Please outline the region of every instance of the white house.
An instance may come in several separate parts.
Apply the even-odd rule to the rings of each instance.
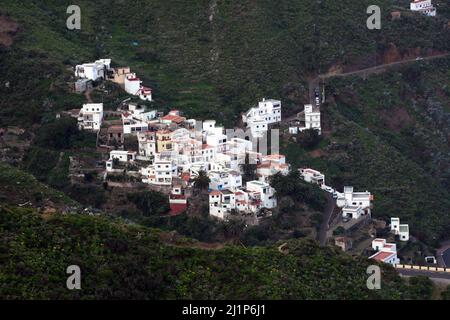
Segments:
[[[148,101],[152,101],[152,89],[148,87],[142,86],[141,87],[139,90],[139,98],[142,100]]]
[[[391,220],[391,225],[390,223],[391,231],[392,232],[396,234],[398,234],[399,230],[400,223],[400,219],[397,217],[392,217]]]
[[[110,152],[110,160],[112,160],[116,159],[121,162],[131,162],[135,161],[136,157],[136,152],[134,152],[123,150],[114,150]]]
[[[144,121],[142,121],[134,117],[132,114],[128,113],[123,113],[122,116],[123,130],[124,134],[135,134],[140,132],[144,132],[148,131],[148,123]]]
[[[212,134],[208,134],[206,137],[206,144],[215,148],[217,152],[222,152],[226,151],[227,143],[227,137],[224,133],[217,133]]]
[[[142,82],[139,77],[137,77],[135,73],[130,73],[125,76],[124,83],[124,88],[126,92],[130,94],[135,96],[139,96],[140,100],[152,101],[152,89],[148,87],[142,86]]]
[[[436,16],[436,7],[434,7],[431,0],[414,0],[414,1],[410,3],[410,10],[413,11],[417,11],[428,16]]]
[[[186,210],[188,205],[187,198],[186,194],[185,194],[183,189],[181,186],[177,185],[178,186],[173,186],[172,190],[169,196],[170,211],[170,215],[176,215],[181,213],[185,211]]]
[[[278,173],[285,175],[289,174],[289,169],[290,171],[289,165],[285,163],[285,155],[271,155],[267,156],[262,156],[262,163],[258,164],[257,167],[256,172],[259,177],[259,181],[268,182],[270,177]]]
[[[409,241],[409,225],[407,224],[400,224],[399,227],[399,237],[400,241]]]
[[[235,193],[228,190],[224,190],[220,191],[215,190],[209,193],[209,199],[210,215],[214,216],[220,219],[226,219],[232,210],[236,209],[236,198]]]
[[[255,181],[250,181],[246,183],[246,190],[256,192],[260,194],[262,207],[270,209],[275,208],[277,205],[277,200],[275,194],[275,189],[271,187],[268,183],[263,182],[254,180]]]
[[[94,62],[95,63],[89,63],[75,66],[75,76],[79,78],[83,78],[95,81],[101,78],[105,79],[107,75],[107,71],[110,70],[111,59],[101,59]]]
[[[136,75],[135,73],[129,73],[131,74],[127,74],[124,81],[125,89],[126,92],[132,95],[139,95],[142,82]]]
[[[369,259],[373,259],[380,262],[387,263],[395,265],[395,264],[399,264],[400,260],[398,259],[397,254],[396,244],[394,243],[388,243],[387,244],[386,239],[377,238],[372,241],[372,246],[373,250],[377,251],[374,255],[370,256]]]
[[[134,103],[130,103],[128,106],[129,113],[131,113],[133,117],[134,118],[138,120],[146,122],[147,121],[151,121],[156,119],[157,117],[157,110],[152,110],[146,111],[145,106],[138,105]]]
[[[79,114],[78,119],[78,126],[80,130],[88,130],[99,131],[103,120],[103,103],[91,103],[87,104],[84,104]]]
[[[371,215],[371,201],[373,201],[373,196],[369,191],[361,192],[354,192],[353,187],[345,186],[343,194],[338,194],[338,197],[336,203],[338,207],[343,208],[343,217],[349,217],[354,219],[358,219],[362,215]],[[363,210],[358,210],[354,208],[355,206],[359,207]]]
[[[270,124],[276,123],[281,121],[281,101],[272,99],[264,99],[259,102],[257,107],[250,108],[245,114],[242,115],[242,120],[251,130],[252,135],[256,137],[261,137],[267,131]]]
[[[304,179],[306,182],[315,184],[320,185],[324,185],[325,183],[325,175],[318,171],[310,168],[301,168],[300,170],[299,168],[300,176],[300,177]]]
[[[318,107],[313,107],[313,105],[309,104],[308,104],[304,106],[304,115],[305,123],[304,127],[290,127],[288,131],[292,134],[296,134],[299,132],[309,129],[313,129],[317,130],[320,135],[321,133],[321,117],[320,108]]]
[[[394,217],[392,218],[391,219],[391,232],[395,233],[394,234],[399,236],[400,241],[409,241],[409,225],[407,224],[400,224],[400,220],[398,217]]]
[[[154,174],[155,172],[154,180],[153,184],[160,185],[172,185],[172,181],[174,177],[177,177],[177,167],[175,163],[171,160],[157,159],[154,163]]]
[[[210,171],[208,174],[210,180],[209,189],[221,191],[221,190],[228,189],[232,191],[236,191],[237,189],[242,187],[242,177],[240,173],[236,171],[230,170],[226,170],[222,171]]]
[[[320,110],[318,107],[314,107],[310,104],[304,106],[305,124],[305,129],[301,129],[303,130],[308,129],[314,129],[318,131],[320,135],[321,133],[321,115]]]
[[[141,132],[137,133],[139,148],[139,155],[145,157],[149,158],[155,156],[156,152],[156,134],[153,132]]]

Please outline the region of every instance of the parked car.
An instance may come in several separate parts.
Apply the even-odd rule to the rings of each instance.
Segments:
[[[433,256],[429,256],[425,257],[425,262],[431,264],[436,264],[437,262],[435,257]]]

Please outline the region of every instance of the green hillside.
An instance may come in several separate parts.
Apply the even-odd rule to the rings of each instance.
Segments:
[[[353,258],[336,248],[321,248],[313,241],[293,241],[283,248],[285,253],[280,253],[276,248],[264,247],[245,248],[230,246],[216,249],[182,238],[171,240],[168,235],[154,229],[125,225],[102,218],[73,215],[65,216],[57,214],[43,217],[29,210],[0,206],[0,299],[7,299],[427,299],[431,297],[431,283],[413,280],[411,285],[406,284],[391,267],[382,266],[382,290],[368,290],[366,286],[366,269],[370,262],[364,258]],[[66,287],[66,268],[71,265],[79,265],[82,275],[82,290],[69,291]]]
[[[4,24],[11,20],[19,24],[17,32],[10,36],[13,45],[0,47],[0,126],[17,125],[33,130],[53,117],[57,111],[79,107],[86,97],[69,93],[67,83],[74,80],[69,67],[101,57],[109,57],[119,65],[130,65],[155,91],[155,106],[161,109],[177,107],[191,117],[220,119],[225,125],[237,125],[241,112],[265,96],[282,99],[286,115],[301,110],[303,104],[308,102],[308,79],[332,69],[355,69],[400,58],[446,52],[450,50],[450,33],[448,27],[450,7],[448,1],[438,1],[438,18],[429,18],[408,11],[408,1],[380,0],[331,0],[313,1],[299,0],[217,1],[213,0],[171,1],[150,0],[78,1],[82,11],[82,30],[70,31],[65,28],[67,7],[72,1],[45,0],[20,2],[13,0],[3,0],[0,5],[0,20]],[[330,80],[327,84],[327,104],[323,107],[325,123],[328,127],[325,141],[319,147],[325,156],[312,158],[297,146],[288,145],[286,151],[294,165],[313,165],[325,172],[335,187],[352,184],[357,188],[371,190],[375,195],[374,215],[378,217],[398,216],[410,224],[414,235],[429,242],[447,237],[450,233],[449,166],[449,135],[448,131],[449,95],[448,58],[410,66],[365,80],[350,78]],[[382,8],[382,30],[368,30],[366,26],[366,8],[374,3]],[[33,156],[27,166],[30,172],[39,175],[39,158]],[[401,10],[401,20],[391,20],[391,10]],[[31,150],[33,155],[44,154],[45,150]]]

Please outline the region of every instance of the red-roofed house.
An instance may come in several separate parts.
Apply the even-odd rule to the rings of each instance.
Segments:
[[[167,124],[175,123],[176,124],[180,124],[187,120],[185,119],[187,118],[179,116],[177,115],[169,114],[161,118],[161,122]]]
[[[369,257],[369,259],[373,259],[380,262],[392,264],[399,264],[400,261],[397,256],[396,244],[392,243],[388,243],[387,244],[386,239],[377,238],[372,241],[372,248],[377,251],[376,253]]]
[[[174,186],[172,189],[170,196],[169,194],[170,213],[168,214],[173,215],[177,215],[183,213],[187,208],[188,207],[187,198],[181,186]]]

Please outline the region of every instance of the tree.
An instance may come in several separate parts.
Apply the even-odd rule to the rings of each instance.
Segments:
[[[147,216],[166,214],[169,210],[169,205],[168,198],[164,195],[158,192],[154,191],[145,191],[143,192],[132,193],[127,195],[127,199],[135,204],[138,209],[141,210],[144,216],[149,217]]]
[[[38,131],[35,142],[37,146],[59,150],[70,149],[73,145],[76,140],[82,140],[83,135],[77,128],[76,120],[71,118],[65,118],[63,117],[52,122],[44,124]]]
[[[309,150],[314,148],[318,145],[321,140],[321,138],[317,130],[313,129],[307,129],[298,134],[297,138],[297,142],[301,147]]]
[[[250,155],[246,154],[245,161],[246,162],[240,165],[243,173],[242,176],[243,181],[244,183],[249,181],[256,180],[257,180],[256,170],[257,166],[256,164],[250,163],[249,156]]]
[[[194,180],[194,188],[198,190],[207,190],[209,186],[210,180],[205,171],[201,170],[198,175]]]

